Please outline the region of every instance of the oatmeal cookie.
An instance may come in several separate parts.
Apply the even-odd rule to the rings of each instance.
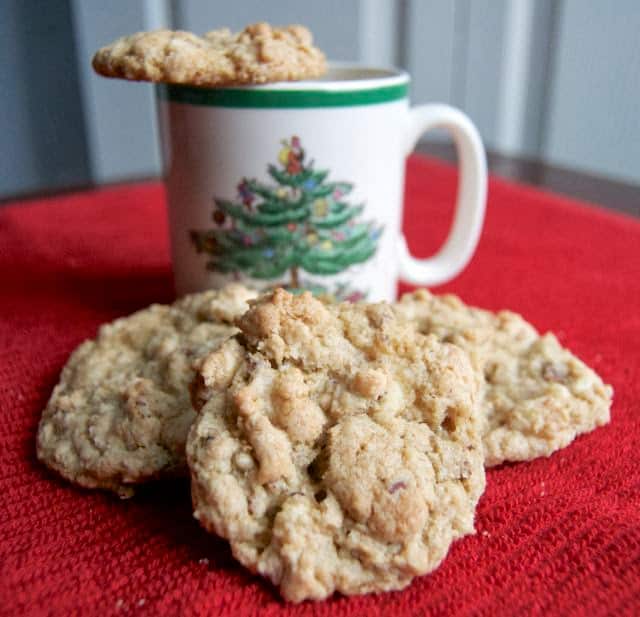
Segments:
[[[132,495],[136,484],[159,477],[187,474],[184,450],[187,433],[195,415],[191,405],[188,388],[194,374],[191,364],[200,357],[218,347],[237,331],[232,322],[248,308],[247,301],[257,294],[239,285],[230,285],[224,289],[187,296],[171,305],[154,305],[101,327],[97,339],[84,342],[71,355],[43,413],[37,436],[37,455],[42,462],[65,478],[85,487],[110,489],[125,498]]]
[[[389,304],[324,304],[307,293],[296,297],[279,290],[259,301],[237,322],[241,332],[202,360],[196,390],[202,407],[188,437],[187,456],[192,476],[192,495],[195,517],[209,530],[229,540],[234,556],[246,567],[272,580],[287,600],[322,599],[334,593],[355,594],[404,588],[414,577],[434,570],[445,556],[452,541],[473,532],[475,506],[485,486],[477,400],[478,382],[465,354],[456,347],[415,333],[410,326],[397,320]]]
[[[566,446],[577,436],[607,423],[610,418],[612,388],[604,384],[598,375],[561,345],[553,334],[539,335],[535,328],[520,316],[508,311],[492,312],[468,306],[454,295],[435,296],[423,289],[406,295],[394,306],[400,316],[411,321],[422,334],[434,334],[441,340],[455,344],[467,352],[483,384],[481,397],[484,420],[483,439],[486,466],[492,466],[507,461],[522,461],[548,455]]]
[[[320,76],[327,70],[324,54],[313,45],[312,36],[308,29],[298,25],[276,28],[264,23],[249,25],[240,33],[233,33],[226,29],[214,30],[201,37],[189,32],[164,30],[141,32],[121,38],[97,51],[92,62],[95,71],[103,76],[146,81],[207,87],[214,87],[307,79]]]

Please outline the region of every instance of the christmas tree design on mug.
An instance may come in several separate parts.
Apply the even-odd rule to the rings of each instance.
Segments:
[[[364,263],[374,256],[383,229],[372,222],[357,221],[364,208],[364,204],[352,205],[346,198],[353,189],[352,183],[327,181],[329,170],[315,170],[313,161],[305,162],[306,154],[298,137],[294,136],[289,140],[283,140],[278,157],[279,165],[269,164],[266,170],[276,185],[261,182],[255,179],[241,178],[236,200],[213,198],[216,206],[211,216],[215,226],[211,229],[190,232],[196,251],[208,254],[207,268],[222,273],[244,274],[255,279],[270,280],[280,279],[288,273],[288,282],[284,285],[291,290],[310,289],[317,293],[328,293],[326,287],[302,281],[301,271],[320,276],[337,275],[354,265]],[[356,300],[364,296],[342,284],[330,293],[343,299]]]

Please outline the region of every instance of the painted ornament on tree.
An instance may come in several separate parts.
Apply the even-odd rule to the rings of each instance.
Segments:
[[[301,149],[300,140],[297,136],[293,136],[289,142],[285,140],[281,142],[283,146],[278,156],[278,160],[290,175],[297,175],[301,173],[302,169],[302,162],[304,158],[304,150]]]
[[[328,204],[326,198],[321,198],[314,201],[313,206],[313,213],[315,217],[325,217],[328,213]]]
[[[222,230],[229,232],[234,229],[234,220],[230,217],[222,210],[215,206],[211,214],[211,219],[213,223],[215,229]]]
[[[364,222],[358,219],[364,209],[364,204],[353,204],[346,199],[353,189],[351,182],[328,181],[329,170],[315,170],[313,161],[306,163],[306,153],[298,136],[282,141],[276,164],[268,164],[267,171],[274,184],[244,177],[239,181],[236,200],[215,198],[216,207],[212,215],[213,229],[190,231],[190,237],[197,251],[208,255],[207,268],[220,273],[231,274],[236,278],[243,274],[255,279],[270,280],[291,290],[305,289],[343,299],[361,299],[363,292],[353,290],[342,283],[331,289],[312,280],[304,281],[302,273],[323,277],[340,274],[355,265],[364,263],[374,256],[383,228],[370,221]]]

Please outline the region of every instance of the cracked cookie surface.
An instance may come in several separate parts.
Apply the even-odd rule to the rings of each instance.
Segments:
[[[553,334],[539,335],[535,328],[520,316],[508,311],[492,312],[468,306],[454,295],[436,296],[423,289],[404,296],[394,307],[398,315],[410,321],[422,334],[432,334],[465,350],[482,382],[481,404],[484,418],[483,437],[486,465],[491,466],[507,461],[523,461],[550,454],[568,445],[579,434],[590,431],[609,422],[612,391],[593,370],[560,345]]]
[[[136,484],[159,477],[187,474],[184,450],[187,433],[195,414],[191,406],[188,388],[194,374],[192,363],[221,344],[236,332],[232,322],[248,308],[247,300],[255,297],[255,293],[239,285],[231,285],[219,291],[209,291],[184,297],[171,305],[154,305],[101,327],[95,340],[84,341],[71,355],[43,413],[37,436],[37,455],[42,462],[65,478],[84,487],[109,489],[125,497],[132,496]]]
[[[396,318],[389,304],[323,304],[307,293],[297,296],[278,290],[256,302],[237,323],[241,332],[202,360],[195,388],[200,410],[188,436],[187,457],[191,471],[194,516],[209,530],[229,540],[234,555],[244,566],[272,580],[287,600],[323,599],[335,592],[353,594],[404,588],[414,577],[434,570],[445,556],[452,541],[473,532],[475,507],[485,483],[477,401],[477,379],[465,354],[457,348],[420,335]]]
[[[226,28],[212,31],[201,37],[189,32],[165,30],[138,33],[123,37],[96,52],[92,64],[97,73],[109,77],[205,87],[214,87],[307,79],[321,76],[327,70],[324,54],[313,45],[311,32],[303,26],[294,25],[278,28],[260,22],[247,27],[239,33],[233,33]]]

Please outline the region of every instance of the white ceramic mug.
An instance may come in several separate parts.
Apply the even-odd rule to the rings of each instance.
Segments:
[[[340,64],[332,65],[325,79],[217,89],[202,89],[180,86],[158,86],[158,97],[168,195],[172,254],[176,291],[180,294],[223,285],[233,279],[261,288],[281,285],[293,289],[305,288],[342,299],[394,300],[398,277],[415,284],[434,285],[451,279],[467,265],[477,244],[484,216],[487,183],[485,154],[478,133],[464,113],[445,105],[408,106],[409,75],[401,71],[370,69]],[[409,255],[401,230],[405,159],[423,133],[437,126],[450,132],[457,148],[460,173],[454,221],[446,242],[434,257],[418,260]]]

